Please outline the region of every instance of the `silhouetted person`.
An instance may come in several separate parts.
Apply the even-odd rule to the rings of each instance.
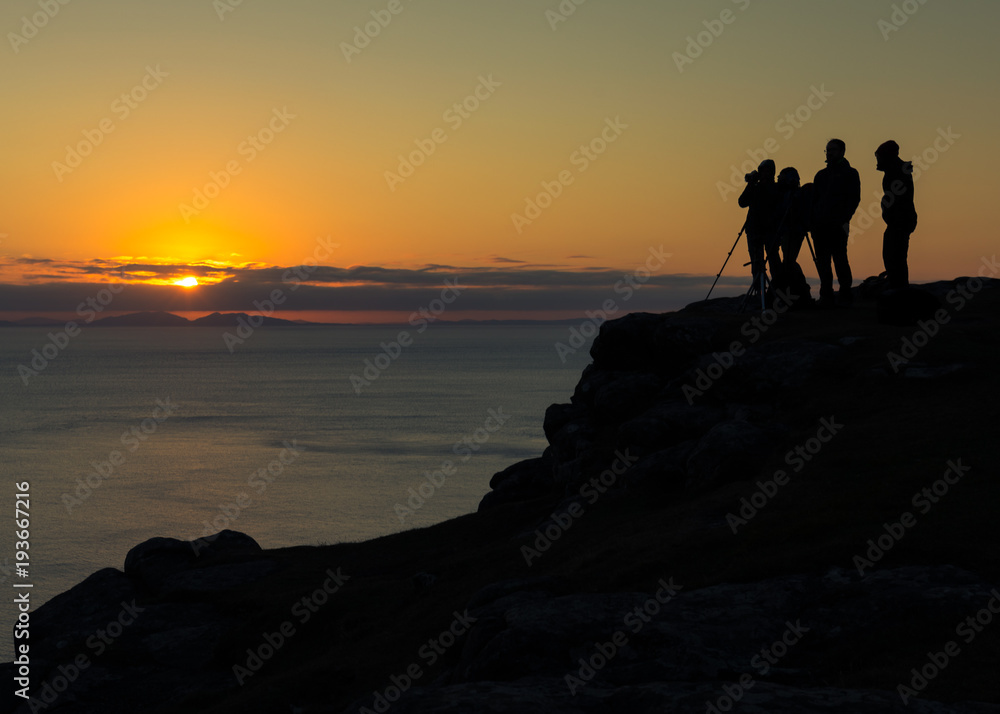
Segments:
[[[777,207],[778,226],[776,233],[782,256],[780,271],[773,281],[773,288],[784,290],[798,298],[795,302],[795,307],[802,307],[812,302],[809,285],[797,260],[802,244],[809,229],[809,218],[811,206],[813,183],[801,188],[799,174],[794,167],[785,167],[778,176],[777,183],[778,196]]]
[[[890,140],[879,146],[875,153],[878,170],[884,172],[882,184],[884,194],[881,202],[882,216],[886,224],[883,242],[883,259],[890,288],[904,288],[908,286],[908,270],[907,259],[910,236],[917,226],[917,215],[914,205],[914,187],[912,173],[912,163],[902,161],[899,156],[899,145],[894,141]]]
[[[832,262],[840,285],[839,302],[847,306],[853,301],[852,288],[852,275],[847,253],[850,222],[860,202],[861,196],[860,176],[845,157],[846,145],[841,139],[831,139],[826,146],[826,168],[819,171],[814,180],[811,225],[817,260],[817,269],[821,283],[820,292],[820,303],[830,305],[834,300]]]
[[[767,159],[759,164],[758,169],[745,177],[747,185],[738,201],[740,207],[749,209],[745,228],[754,284],[765,269],[765,248],[768,252],[772,266],[777,259],[776,244],[776,222],[775,217],[777,194],[775,179],[776,167],[773,160]],[[775,254],[773,258],[770,255],[772,248]]]

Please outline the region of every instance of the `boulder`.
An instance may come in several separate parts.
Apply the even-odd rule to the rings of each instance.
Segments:
[[[177,574],[190,568],[201,558],[212,555],[261,552],[261,548],[254,539],[245,534],[230,530],[224,530],[216,534],[191,541],[184,541],[174,538],[154,537],[132,548],[126,556],[124,566],[125,574],[146,586],[155,590],[162,586]]]
[[[549,461],[545,456],[516,463],[493,476],[490,482],[491,491],[486,494],[480,502],[477,510],[484,511],[502,504],[532,499],[551,493],[553,488],[552,469]]]

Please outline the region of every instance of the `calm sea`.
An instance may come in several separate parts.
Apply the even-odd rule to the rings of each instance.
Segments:
[[[88,328],[25,385],[16,369],[47,343],[49,328],[0,329],[0,438],[4,532],[13,532],[15,482],[30,482],[30,578],[36,607],[104,566],[120,567],[133,545],[156,535],[190,539],[227,527],[250,534],[265,548],[359,540],[432,524],[475,510],[493,474],[516,461],[539,455],[545,446],[541,420],[548,404],[567,401],[588,359],[589,344],[563,363],[553,345],[568,338],[568,326],[436,326],[419,335],[412,327],[263,328],[230,353],[218,328]],[[4,588],[21,579],[12,571],[14,543],[5,535],[0,572]],[[453,470],[440,487],[423,486],[426,503],[407,502],[433,472]],[[382,353],[404,328],[414,342],[392,359]],[[367,360],[384,368],[370,385],[351,384],[352,374],[363,378]],[[0,660],[10,656],[10,640],[5,638]],[[5,596],[5,622],[14,618]]]

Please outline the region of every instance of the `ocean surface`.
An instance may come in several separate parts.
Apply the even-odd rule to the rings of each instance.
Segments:
[[[476,510],[493,474],[516,461],[540,455],[546,444],[541,426],[547,405],[568,401],[589,356],[589,343],[563,361],[554,346],[570,337],[567,325],[489,326],[436,324],[419,333],[413,327],[312,327],[259,329],[230,352],[221,328],[86,328],[25,384],[17,365],[30,366],[33,350],[45,351],[52,328],[0,328],[0,464],[5,532],[14,532],[15,483],[29,481],[31,522],[29,579],[14,573],[14,538],[5,536],[0,561],[0,584],[11,593],[11,582],[32,582],[35,607],[105,566],[121,568],[129,548],[155,535],[190,540],[227,527],[250,534],[265,548],[356,541],[432,524]],[[4,622],[13,624],[12,597],[4,597]],[[0,660],[9,661],[12,640],[5,636]],[[409,346],[393,346],[402,330],[413,340]]]

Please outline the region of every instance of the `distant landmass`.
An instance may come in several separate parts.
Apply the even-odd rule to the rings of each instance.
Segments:
[[[65,324],[66,320],[58,320],[50,318],[34,317],[11,321],[0,321],[0,327],[26,327],[49,326],[60,326]]]
[[[241,321],[246,322],[252,318],[246,313],[214,313],[194,320],[190,320],[167,312],[141,312],[112,317],[103,318],[93,322],[91,326],[102,327],[182,327],[197,326],[220,327],[238,327]],[[253,315],[254,324],[262,320],[261,326],[292,326],[322,324],[287,320],[276,318]]]
[[[273,317],[265,317],[258,314],[250,315],[246,313],[223,313],[217,312],[192,320],[168,312],[154,311],[150,312],[140,312],[99,319],[88,325],[94,327],[189,327],[193,326],[216,327],[239,327],[242,322],[253,320],[253,327],[273,327],[320,326],[326,327],[359,324],[371,325],[376,323],[325,323],[300,320],[289,320]],[[579,318],[562,320],[470,320],[450,321],[438,320],[437,324],[466,325],[517,325],[548,324],[575,324],[579,322]],[[41,317],[30,317],[14,321],[0,321],[0,327],[39,327],[62,326],[67,321]]]

